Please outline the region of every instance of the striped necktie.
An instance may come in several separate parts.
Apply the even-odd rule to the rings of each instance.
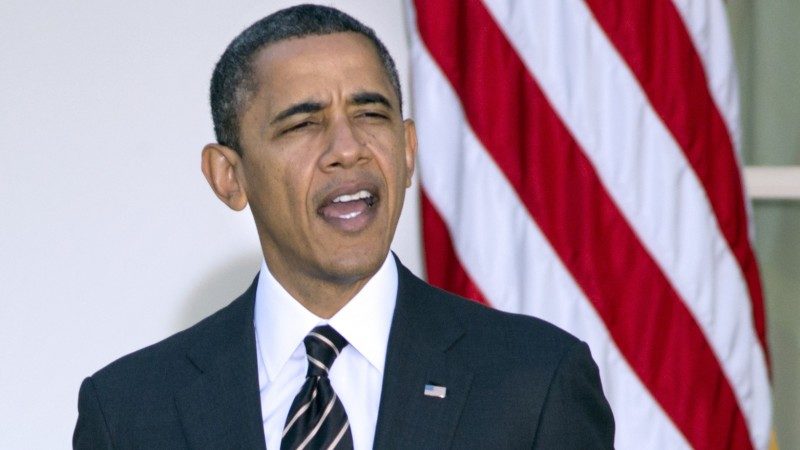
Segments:
[[[345,338],[328,325],[315,327],[304,339],[308,362],[308,370],[305,382],[292,404],[286,422],[281,443],[281,450],[322,449],[353,449],[353,442],[348,419],[343,405],[332,388],[328,375],[329,369],[343,348],[348,344]]]

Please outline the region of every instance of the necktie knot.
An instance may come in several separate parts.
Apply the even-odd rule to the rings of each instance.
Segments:
[[[316,326],[304,339],[304,342],[309,363],[308,368],[307,377],[312,377],[327,376],[330,368],[340,353],[348,343],[347,340],[329,325]]]

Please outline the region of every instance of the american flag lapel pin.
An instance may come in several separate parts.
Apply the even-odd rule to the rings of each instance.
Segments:
[[[430,397],[445,398],[446,394],[446,387],[432,384],[426,384],[424,388],[424,395]]]

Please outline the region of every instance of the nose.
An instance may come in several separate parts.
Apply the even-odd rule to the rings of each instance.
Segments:
[[[369,160],[370,156],[369,150],[363,138],[348,117],[338,117],[331,121],[328,133],[329,137],[325,151],[320,160],[320,164],[322,169],[327,171],[342,168],[350,168]]]

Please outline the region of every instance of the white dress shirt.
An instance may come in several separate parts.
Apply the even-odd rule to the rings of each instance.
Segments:
[[[329,324],[341,334],[349,343],[333,364],[329,374],[330,381],[348,416],[355,449],[372,449],[379,407],[388,338],[396,300],[398,278],[396,264],[390,253],[380,269],[344,307],[328,320],[320,318],[303,307],[276,281],[263,261],[257,286],[254,316],[262,419],[268,450],[279,450],[285,421],[292,403],[304,383],[308,365],[303,339],[316,325]]]

